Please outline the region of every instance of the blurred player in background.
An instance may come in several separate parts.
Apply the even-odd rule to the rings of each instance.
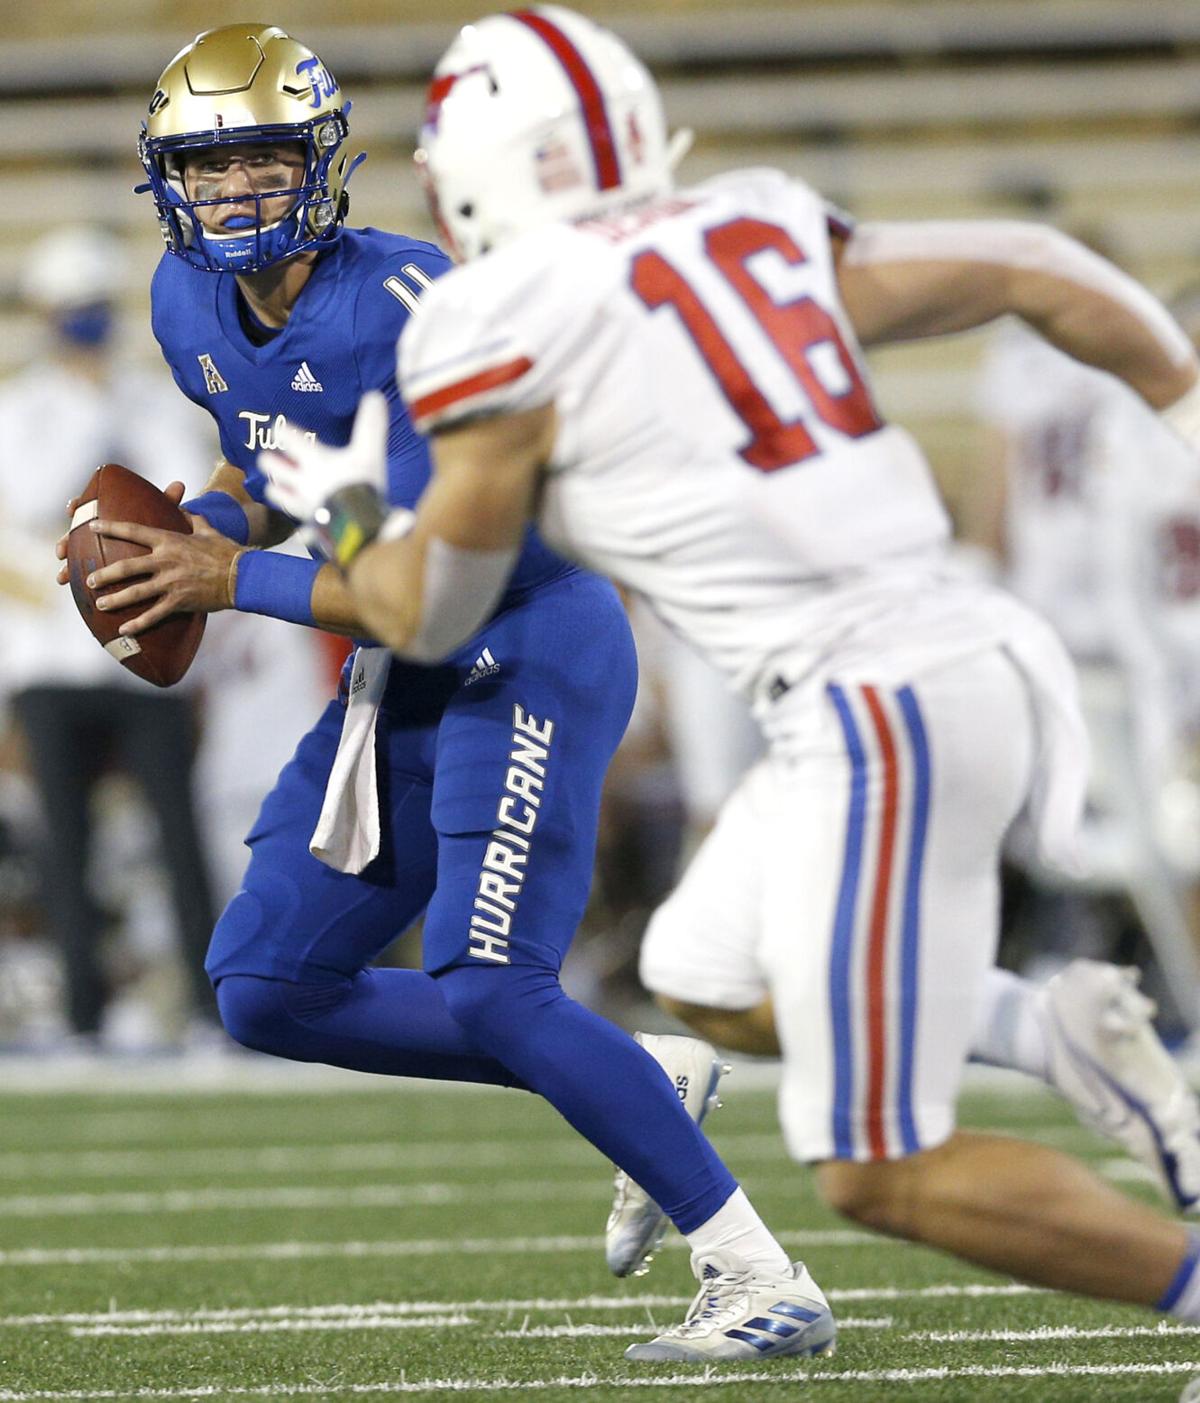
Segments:
[[[250,832],[251,860],[240,891],[218,921],[208,961],[225,1025],[240,1042],[282,1056],[377,1072],[524,1087],[541,1093],[604,1154],[647,1186],[707,1263],[733,1252],[792,1322],[773,1339],[770,1353],[812,1353],[832,1345],[833,1317],[803,1266],[792,1266],[696,1126],[720,1072],[709,1045],[681,1039],[689,1074],[679,1084],[630,1036],[564,996],[557,971],[588,899],[602,777],[630,714],[637,670],[628,625],[614,588],[553,554],[528,530],[512,578],[451,657],[433,640],[405,664],[380,647],[359,647],[343,700],[332,704],[302,741]],[[293,531],[293,521],[266,506],[257,456],[292,425],[344,443],[363,392],[380,393],[390,501],[409,507],[428,481],[428,447],[410,423],[396,389],[395,341],[449,260],[431,244],[370,229],[345,229],[348,102],[318,57],[277,28],[240,24],[202,34],[166,68],[149,107],[143,159],[168,248],[152,285],[153,327],[181,389],[217,420],[225,458],[204,495],[184,504],[202,526],[190,537],[100,521],[95,529],[148,545],[151,555],[97,572],[93,583],[122,582],[110,605],[146,604],[130,633],[175,610],[239,609],[363,636],[359,612],[339,572],[317,560],[281,557],[259,548]],[[375,969],[369,963],[424,911],[423,970]]]
[[[649,917],[677,882],[681,872],[714,823],[721,806],[751,764],[763,753],[763,738],[746,702],[706,658],[665,626],[640,598],[628,601],[639,666],[638,696],[628,729],[606,778],[593,896],[584,928],[587,937],[573,947],[568,979],[590,1005],[611,1005],[618,1020],[642,1020],[631,1005],[645,1005],[645,992],[637,976],[638,951]]]
[[[293,628],[269,617],[228,611],[211,616],[191,675],[200,688],[203,707],[203,726],[195,773],[195,790],[206,841],[218,911],[237,895],[249,859],[245,841],[264,798],[295,750],[296,742],[321,714],[335,689],[326,660],[325,638],[315,630]],[[276,549],[287,551],[290,542]]]
[[[1200,465],[1150,418],[1139,400],[1118,379],[1069,358],[1017,323],[1003,325],[990,341],[978,390],[979,411],[990,428],[1002,500],[992,515],[992,549],[1001,561],[1004,583],[1054,625],[1077,667],[1093,758],[1079,872],[1071,880],[1040,865],[1026,846],[1015,842],[1010,851],[1033,881],[1034,960],[1067,956],[1114,939],[1113,925],[1129,924],[1121,894],[1128,893],[1165,977],[1171,1004],[1188,1032],[1200,1021],[1200,959],[1195,942],[1192,894],[1196,872],[1194,851],[1185,857],[1181,840],[1197,817],[1185,779],[1186,742],[1179,663],[1200,642],[1193,619],[1197,568],[1187,553],[1200,550],[1192,499],[1200,502]]]
[[[1125,394],[1108,401],[1095,424],[1100,486],[1100,516],[1096,550],[1107,564],[1098,599],[1127,682],[1137,803],[1142,812],[1146,878],[1133,891],[1153,937],[1159,929],[1176,936],[1180,944],[1189,936],[1193,967],[1200,963],[1200,911],[1196,905],[1200,879],[1200,651],[1200,462],[1132,396]],[[1187,983],[1182,957],[1172,961],[1165,951],[1159,955],[1194,1034],[1200,1015],[1200,1003],[1189,1003],[1197,985]],[[1172,310],[1195,344],[1200,346],[1200,293],[1192,289],[1172,300]],[[1158,897],[1138,895],[1142,887],[1152,885]]]
[[[1085,751],[1069,662],[1050,629],[1020,604],[944,569],[947,520],[916,444],[880,418],[864,378],[859,346],[956,331],[1014,311],[1062,349],[1120,375],[1194,445],[1200,445],[1200,374],[1188,340],[1146,291],[1071,240],[1036,226],[988,223],[854,226],[805,186],[774,171],[740,171],[675,194],[662,112],[651,76],[615,37],[564,9],[544,7],[466,27],[435,70],[418,160],[447,239],[464,265],[436,285],[400,345],[401,387],[417,425],[434,435],[435,476],[415,515],[363,492],[383,485],[383,405],[369,396],[348,449],[328,449],[290,431],[265,459],[272,498],[305,519],[341,563],[368,624],[402,656],[434,635],[445,650],[495,603],[531,517],[559,547],[645,595],[670,625],[704,649],[752,699],[772,750],[744,781],[646,939],[642,974],[672,1010],[731,1045],[784,1052],[781,1115],[792,1154],[813,1164],[825,1199],[857,1220],[1043,1284],[1200,1318],[1200,1236],[1119,1194],[1077,1161],[1038,1144],[955,1130],[955,1103],[996,947],[999,848],[1012,819],[1028,806],[1044,851],[1068,856],[1083,792]],[[1105,1089],[1103,1106],[1195,1157],[1195,1105],[1116,970],[1091,966],[1109,992],[1106,1044],[1093,1060],[1095,1027],[1031,1027],[1046,1062],[1061,1048]],[[688,1358],[717,1338],[771,1330],[768,1303],[732,1275],[703,1283],[689,1319],[634,1355]]]
[[[5,621],[3,690],[24,747],[46,825],[38,846],[43,906],[64,959],[67,1019],[73,1032],[93,1040],[101,1031],[111,990],[101,951],[103,923],[88,869],[97,834],[94,798],[101,775],[110,767],[133,777],[154,816],[194,1012],[215,1021],[212,993],[202,966],[214,912],[191,784],[196,732],[195,697],[150,689],[98,649],[80,624],[69,593],[57,590],[45,563],[49,545],[60,532],[63,506],[101,462],[119,461],[163,485],[164,448],[169,446],[172,472],[198,485],[211,469],[211,446],[198,421],[163,375],[142,371],[120,355],[117,308],[129,274],[126,253],[118,241],[101,227],[60,228],[30,248],[20,291],[43,324],[42,352],[0,390],[0,535],[7,579],[0,582],[0,606]]]
[[[635,600],[634,627],[642,669],[651,673],[656,708],[672,759],[684,816],[682,856],[688,859],[714,824],[721,807],[749,766],[763,754],[762,736],[743,697],[739,696],[715,667],[688,642],[664,626],[659,618]]]

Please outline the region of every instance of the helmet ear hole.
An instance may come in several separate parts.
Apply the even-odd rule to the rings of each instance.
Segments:
[[[474,215],[474,206],[470,201],[459,206],[457,210],[458,215],[465,219],[471,219]]]

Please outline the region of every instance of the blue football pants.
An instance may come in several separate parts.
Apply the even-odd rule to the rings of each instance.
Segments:
[[[737,1185],[683,1108],[662,1068],[623,1031],[567,997],[559,984],[560,964],[584,911],[590,886],[602,780],[627,722],[636,686],[636,662],[627,619],[611,586],[581,573],[570,575],[503,610],[446,666],[422,670],[395,662],[377,727],[384,846],[378,858],[357,877],[333,871],[307,852],[345,714],[335,702],[304,739],[267,800],[247,841],[252,853],[242,888],[216,925],[208,965],[226,1028],[239,1042],[276,1055],[395,1075],[495,1084],[532,1090],[549,1100],[571,1125],[645,1189],[685,1233],[712,1217]],[[424,911],[422,971],[371,968],[374,959]]]

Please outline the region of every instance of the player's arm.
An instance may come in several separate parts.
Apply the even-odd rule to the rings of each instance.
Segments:
[[[365,630],[344,577],[335,567],[293,556],[272,556],[268,568],[291,574],[293,587],[303,593],[307,582],[309,589],[307,609],[301,604],[299,610],[288,611],[292,621],[310,623],[324,630],[349,636],[364,636]],[[248,543],[250,547],[267,547],[279,544],[295,533],[296,523],[284,513],[254,499],[245,487],[245,472],[222,459],[218,463],[202,494],[207,499],[214,493],[224,493],[244,512],[249,528]],[[261,562],[248,562],[243,551],[234,562],[228,585],[229,607],[237,609],[238,582],[243,568],[248,574],[241,580],[243,597],[248,593],[249,577]],[[263,598],[261,608],[250,610],[272,616],[270,598]],[[295,612],[306,612],[311,618],[291,618]],[[222,505],[218,500],[215,504],[219,513]]]
[[[412,426],[396,386],[396,344],[428,287],[450,267],[448,257],[433,246],[412,244],[387,260],[359,286],[354,305],[354,368],[359,384],[385,397],[389,411],[385,437],[385,460],[379,467],[378,489],[384,498],[409,500],[408,483],[423,483],[428,473],[428,447]],[[341,569],[326,564],[314,579],[311,600],[313,616],[328,630],[356,637],[373,636]]]
[[[526,526],[533,515],[539,477],[553,443],[555,416],[552,406],[482,420],[438,433],[433,442],[434,474],[419,502],[410,533],[398,540],[379,542],[363,549],[348,566],[347,581],[371,634],[399,654],[427,662],[447,656],[483,626],[497,604],[521,548]]]
[[[862,224],[834,245],[841,299],[863,346],[936,336],[981,326],[1006,313],[1016,315],[1064,353],[1123,379],[1155,410],[1191,409],[1200,442],[1200,367],[1190,341],[1158,301],[1146,289],[1104,259],[1061,232],[1035,224],[999,221],[968,221],[919,224]]]
[[[267,547],[281,543],[294,532],[295,526],[285,515],[254,499],[246,488],[244,471],[221,457],[201,494],[180,505],[194,517],[201,516],[215,529],[241,544],[253,547]]]
[[[419,662],[438,662],[477,631],[494,610],[521,549],[527,523],[533,515],[540,471],[549,456],[555,430],[555,413],[551,406],[473,420],[438,431],[433,442],[433,475],[414,512],[399,507],[388,511],[383,497],[386,408],[382,395],[364,396],[349,446],[337,450],[284,431],[279,452],[261,454],[260,462],[269,478],[268,495],[299,519],[312,522],[323,550],[345,570],[349,590],[369,633],[401,655]]]

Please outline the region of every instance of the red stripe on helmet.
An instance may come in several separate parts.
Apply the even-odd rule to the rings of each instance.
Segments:
[[[427,93],[427,122],[435,127],[442,103],[457,81],[460,75],[453,73],[437,76],[431,80]]]
[[[558,59],[579,97],[595,167],[597,188],[604,191],[621,185],[621,174],[615,141],[600,87],[583,57],[562,29],[544,16],[532,10],[510,11],[510,17],[526,25],[544,41]]]
[[[428,88],[426,98],[427,102],[425,124],[436,132],[440,117],[442,105],[455,85],[463,79],[474,74],[488,71],[486,65],[479,64],[460,72],[433,76]]]

